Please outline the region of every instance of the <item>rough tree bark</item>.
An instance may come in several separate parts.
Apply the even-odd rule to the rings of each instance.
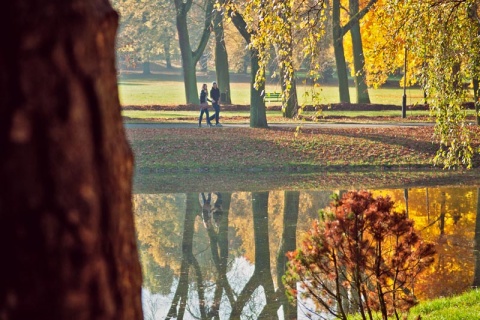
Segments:
[[[342,7],[339,0],[334,0],[332,10],[332,24],[334,47],[334,52],[336,63],[339,86],[340,102],[350,103],[350,98],[348,84],[348,77],[343,44],[343,38],[347,32],[354,28],[359,28],[352,31],[352,39],[354,47],[355,68],[356,75],[363,70],[361,63],[364,60],[359,26],[359,22],[378,0],[369,0],[363,8],[358,12],[358,0],[352,0],[350,3],[350,8],[353,15],[345,25],[341,26],[340,11]],[[357,93],[360,92],[359,99],[358,101],[366,101],[365,94],[369,92],[366,90],[366,83],[362,83],[363,79],[363,73],[361,79],[357,79],[356,85]]]
[[[350,31],[352,40],[353,56],[354,69],[355,73],[354,76],[356,95],[357,99],[357,103],[365,103],[370,104],[370,99],[366,80],[365,65],[365,59],[364,55],[362,39],[360,27],[360,22],[356,21],[352,26]],[[353,16],[359,13],[359,0],[350,0],[349,4],[350,6],[350,14]]]
[[[180,49],[181,53],[183,73],[184,78],[186,99],[187,104],[199,104],[199,88],[197,88],[196,66],[202,55],[208,42],[209,37],[212,30],[211,26],[213,6],[213,2],[209,0],[206,3],[205,12],[205,23],[201,38],[195,51],[193,51],[191,46],[187,20],[188,18],[188,14],[193,4],[193,0],[174,0],[176,11],[176,23]]]
[[[213,27],[215,38],[215,66],[217,78],[218,85],[221,92],[225,99],[221,101],[224,104],[232,104],[231,99],[230,92],[231,94],[230,83],[229,71],[228,54],[226,48],[223,21],[223,11],[215,11],[213,20],[214,22]]]
[[[142,319],[141,302],[141,273],[136,246],[131,199],[133,157],[125,136],[120,112],[114,56],[114,45],[118,17],[107,0],[42,0],[36,1],[19,0],[3,3],[0,27],[6,31],[0,51],[0,197],[0,250],[5,258],[0,275],[0,319]]]
[[[343,42],[344,30],[342,30],[340,18],[340,9],[341,7],[340,0],[334,0],[333,3],[332,16],[333,14],[333,43],[336,66],[337,71],[337,75],[339,86],[339,94],[340,102],[345,103],[350,103],[350,96],[348,82],[347,65],[345,59],[344,49]]]

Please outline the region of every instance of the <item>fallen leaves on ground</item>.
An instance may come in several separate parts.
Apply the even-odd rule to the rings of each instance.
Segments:
[[[137,168],[147,168],[169,171],[176,170],[191,171],[212,170],[245,171],[258,169],[275,171],[286,168],[325,167],[335,170],[344,167],[350,168],[375,166],[407,168],[428,168],[438,148],[438,142],[433,138],[433,127],[393,127],[389,128],[327,129],[301,129],[299,134],[295,136],[295,129],[287,128],[263,129],[241,128],[196,128],[152,129],[126,129],[135,155]],[[474,130],[476,137],[479,132],[477,126]],[[479,162],[477,156],[474,164],[478,167]],[[475,146],[479,145],[476,139]]]

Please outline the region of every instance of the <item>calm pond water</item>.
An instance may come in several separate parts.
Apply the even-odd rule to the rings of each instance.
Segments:
[[[172,318],[185,319],[304,319],[310,305],[299,304],[296,309],[287,306],[283,292],[279,292],[279,281],[283,273],[285,252],[294,248],[302,233],[307,231],[320,210],[328,206],[332,193],[343,192],[339,190],[317,191],[224,192],[217,193],[210,190],[203,190],[207,201],[209,192],[212,207],[222,205],[209,216],[202,212],[203,199],[200,193],[134,194],[134,203],[138,241],[144,278],[143,300],[145,319],[169,319],[169,313]],[[479,187],[449,187],[382,189],[369,190],[375,195],[390,195],[395,202],[398,211],[406,211],[423,238],[436,244],[437,253],[434,264],[417,281],[414,288],[416,296],[421,300],[461,293],[469,289],[480,276],[480,259],[475,257],[475,239],[480,240]]]

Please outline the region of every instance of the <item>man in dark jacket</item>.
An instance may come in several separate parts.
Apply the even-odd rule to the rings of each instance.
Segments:
[[[220,107],[219,102],[220,104],[220,91],[216,82],[215,81],[212,83],[212,87],[210,91],[210,97],[212,100],[212,105],[215,111],[215,112],[209,119],[211,122],[214,118],[216,123],[215,125],[218,126],[222,126],[219,122],[219,117]]]

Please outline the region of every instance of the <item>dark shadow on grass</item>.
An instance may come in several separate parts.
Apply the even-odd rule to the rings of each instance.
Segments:
[[[362,134],[361,138],[376,142],[399,146],[413,150],[417,152],[425,153],[434,158],[439,148],[439,144],[432,142],[420,141],[404,137],[395,137],[378,134]],[[337,135],[346,137],[359,138],[359,136],[347,131],[339,130],[330,134]],[[472,161],[474,168],[480,168],[480,154],[478,153],[474,153]],[[474,146],[475,150],[478,146]]]
[[[335,129],[337,130],[329,130],[327,134],[334,136],[340,136],[353,138],[358,139],[366,139],[375,142],[386,144],[399,146],[413,150],[417,152],[426,153],[434,157],[438,149],[438,144],[432,143],[434,142],[419,141],[412,138],[400,137],[393,137],[385,135],[380,134],[366,133],[367,129],[361,129],[361,136],[359,136],[359,132],[351,132],[351,130]],[[321,128],[318,132],[322,132]]]
[[[462,185],[467,186],[480,186],[480,176],[478,170],[464,171],[457,171],[389,170],[378,170],[358,172],[342,171],[294,172],[269,172],[265,171],[253,172],[192,172],[188,173],[182,172],[172,173],[148,172],[144,170],[136,170],[134,184],[134,193],[164,193],[187,192],[200,192],[206,189],[222,191],[247,191],[270,190],[324,190],[343,189],[347,190],[356,189],[403,188]]]

